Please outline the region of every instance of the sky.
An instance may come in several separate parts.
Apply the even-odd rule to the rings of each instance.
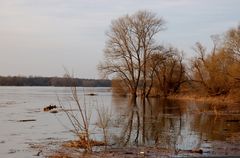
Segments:
[[[210,36],[224,33],[229,29],[235,27],[240,24],[240,0],[0,0],[0,76],[63,76],[65,72],[65,68],[70,72],[74,73],[75,77],[83,78],[96,79],[101,78],[97,70],[97,66],[103,59],[103,51],[107,38],[106,33],[110,27],[111,21],[127,14],[130,15],[140,10],[148,10],[153,12],[166,21],[166,30],[159,34],[158,40],[161,44],[168,45],[172,45],[183,51],[186,58],[191,58],[194,54],[192,48],[197,41],[202,42],[209,50],[212,44]]]

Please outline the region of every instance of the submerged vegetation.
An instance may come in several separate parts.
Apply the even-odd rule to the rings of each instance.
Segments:
[[[171,95],[179,94],[188,95],[209,96],[213,97],[218,96],[227,96],[236,99],[240,96],[239,92],[240,84],[240,26],[231,29],[222,35],[218,35],[212,36],[213,46],[212,50],[209,51],[198,41],[194,47],[196,54],[191,60],[184,59],[184,52],[180,51],[176,48],[162,45],[157,42],[157,38],[159,33],[164,30],[165,25],[164,20],[153,13],[146,11],[140,11],[132,15],[127,15],[113,21],[107,34],[108,37],[104,53],[106,59],[99,65],[99,69],[105,75],[113,77],[113,91],[120,92],[123,94],[129,93],[133,96],[141,95],[145,97],[154,96],[160,96],[167,97]]]
[[[224,101],[226,97],[236,100],[240,95],[239,91],[240,87],[240,26],[232,29],[222,36],[212,36],[213,42],[213,48],[209,52],[201,43],[197,42],[194,48],[196,54],[191,60],[187,61],[183,58],[185,53],[172,46],[166,46],[159,44],[157,38],[159,33],[165,29],[165,22],[154,13],[146,11],[140,11],[132,15],[127,15],[119,18],[113,21],[107,34],[108,38],[106,44],[104,52],[105,60],[99,64],[98,68],[105,77],[112,77],[112,81],[113,93],[119,96],[126,96],[130,94],[127,114],[113,121],[122,121],[121,132],[111,134],[108,129],[112,122],[108,109],[97,109],[98,122],[96,124],[101,129],[102,135],[102,140],[98,141],[92,139],[92,134],[90,126],[91,122],[85,101],[81,102],[77,94],[76,83],[72,87],[72,98],[78,109],[78,113],[71,111],[65,111],[70,122],[74,128],[74,132],[79,140],[68,143],[69,147],[84,148],[88,153],[93,151],[93,146],[105,146],[105,152],[110,151],[117,145],[125,149],[130,149],[136,147],[148,147],[150,151],[157,149],[154,153],[158,155],[160,151],[166,150],[168,155],[179,155],[188,153],[195,154],[202,154],[206,152],[202,144],[212,138],[197,138],[198,143],[191,146],[195,148],[186,149],[179,146],[187,135],[182,134],[183,122],[191,123],[183,120],[182,115],[198,114],[201,117],[206,114],[212,119],[207,118],[215,123],[219,116],[223,115],[221,110],[230,108],[228,106],[222,105],[218,107],[212,104],[203,110],[194,105],[190,108],[184,106],[180,107],[176,101],[169,100],[165,98],[174,99],[180,97],[185,98],[190,97],[199,98],[200,102],[202,97],[213,97]],[[162,105],[162,114],[155,114],[157,109],[156,105],[158,106]],[[149,97],[156,97],[154,101],[154,107]],[[234,118],[226,121],[235,122],[240,121]],[[209,122],[205,121],[198,123],[206,126]],[[146,152],[142,151],[132,155],[144,154],[144,157]],[[230,111],[227,115],[233,115]],[[70,76],[70,80],[75,81]],[[164,98],[162,101],[158,98]],[[119,124],[115,127],[118,129]]]
[[[97,123],[96,127],[89,130],[89,133],[93,139],[89,139],[89,142],[85,141],[88,139],[78,139],[74,141],[67,141],[60,150],[58,154],[54,153],[59,157],[117,157],[157,157],[161,156],[165,157],[178,156],[195,156],[224,155],[239,155],[239,141],[240,137],[239,132],[239,109],[237,105],[233,107],[226,105],[214,106],[210,104],[201,103],[197,104],[191,102],[179,100],[173,100],[157,98],[147,98],[144,105],[140,97],[136,99],[132,97],[126,98],[115,96],[116,97],[110,105],[118,109],[111,118],[107,109],[97,109]],[[91,146],[91,150],[87,150],[87,146],[88,142]],[[95,125],[95,122],[89,121],[90,125]],[[96,139],[95,135],[101,135]],[[97,127],[103,130],[96,130]],[[82,100],[83,105],[84,107],[84,101]],[[85,150],[86,152],[81,152]]]

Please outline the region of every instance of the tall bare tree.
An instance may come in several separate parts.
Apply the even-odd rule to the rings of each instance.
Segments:
[[[156,37],[158,33],[164,29],[164,20],[153,13],[148,11],[139,11],[132,15],[127,15],[119,18],[113,21],[107,34],[108,38],[106,44],[104,52],[105,57],[105,61],[99,64],[99,70],[105,75],[111,75],[114,77],[119,77],[124,81],[130,92],[135,98],[137,95],[137,90],[139,89],[140,81],[143,81],[143,94],[145,97],[146,89],[146,64],[151,55],[155,50],[159,49],[159,45],[157,45],[156,41]]]

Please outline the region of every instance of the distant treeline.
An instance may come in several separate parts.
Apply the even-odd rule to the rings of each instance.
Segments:
[[[13,76],[0,76],[0,86],[52,86],[61,87],[65,86],[67,87],[71,86],[86,87],[111,87],[111,80],[107,80],[91,79],[70,78],[58,77],[31,77]]]

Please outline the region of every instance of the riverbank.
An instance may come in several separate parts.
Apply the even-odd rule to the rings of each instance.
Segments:
[[[148,157],[146,158],[167,157],[205,157],[214,156],[218,157],[225,156],[236,157],[240,155],[240,148],[239,144],[240,140],[239,126],[237,125],[239,122],[239,117],[240,111],[237,102],[226,97],[203,97],[191,96],[175,95],[170,97],[167,99],[172,99],[186,101],[200,102],[204,104],[222,105],[224,106],[215,106],[218,108],[210,108],[202,111],[198,111],[197,115],[205,117],[214,117],[214,121],[213,124],[217,123],[222,125],[220,130],[215,130],[219,127],[214,127],[212,130],[214,134],[214,137],[218,137],[220,134],[222,139],[224,134],[225,136],[224,141],[214,140],[210,137],[204,138],[199,142],[200,146],[197,148],[178,148],[174,149],[170,148],[164,148],[157,145],[155,146],[142,146],[120,147],[108,146],[106,150],[102,146],[95,151],[91,153],[84,153],[83,149],[71,148],[65,146],[61,146],[56,150],[48,155],[46,157],[55,158],[76,158],[80,157],[89,158],[100,158],[104,157],[123,158]],[[206,121],[204,129],[210,128],[211,121]],[[204,126],[203,122],[205,121],[201,122],[201,126]],[[221,123],[222,118],[226,118]],[[213,109],[218,111],[214,113]],[[193,115],[197,113],[192,112]],[[173,109],[176,107],[170,107]],[[228,127],[232,127],[231,129]]]
[[[214,151],[210,150],[208,146],[204,147],[204,148],[185,150],[164,149],[156,146],[152,147],[145,146],[131,147],[117,147],[119,148],[109,146],[107,149],[99,148],[94,151],[90,153],[83,152],[83,149],[69,147],[63,146],[65,145],[60,145],[58,149],[54,150],[49,150],[49,146],[45,146],[45,149],[40,150],[40,154],[34,156],[42,156],[50,158],[101,158],[105,157],[120,158],[144,158],[173,157],[205,157],[214,156],[218,157],[225,156],[236,157],[240,155],[240,146],[238,146],[240,138],[239,132],[224,143],[217,141],[213,142],[213,147]],[[56,143],[52,142],[51,145],[60,143]]]
[[[160,157],[166,157],[173,156],[175,152],[174,151],[166,150],[155,147],[131,147],[127,148],[123,147],[124,148],[110,148],[103,151],[96,151],[91,153],[77,152],[77,149],[69,148],[63,148],[60,150],[49,156],[47,157],[52,158],[80,158],[78,157],[87,158],[101,158],[105,157],[120,158],[133,158],[140,157],[138,158],[147,157],[151,158]]]

